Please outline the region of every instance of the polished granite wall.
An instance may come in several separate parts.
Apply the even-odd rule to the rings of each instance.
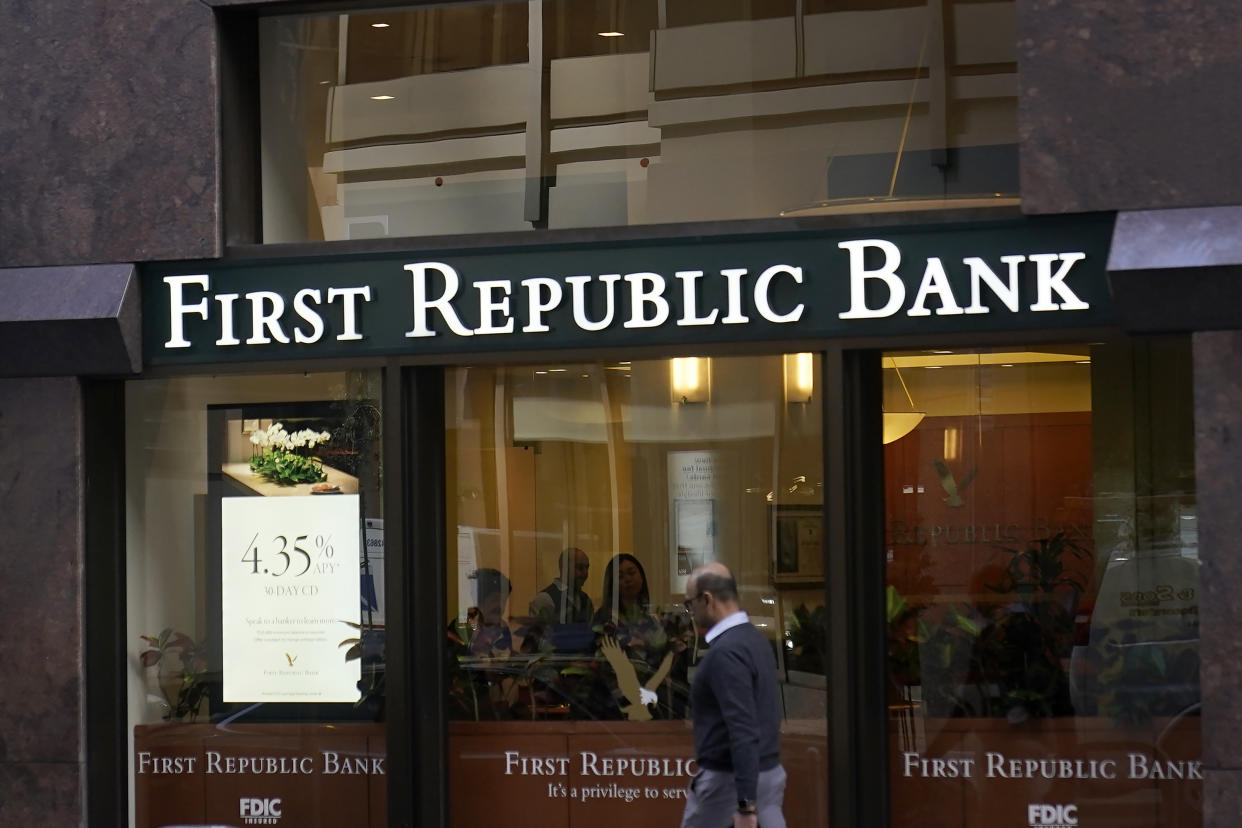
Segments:
[[[1232,137],[1242,129],[1242,95],[1237,94],[1237,79],[1242,73],[1242,2],[1228,0],[1018,0],[1020,184],[1024,212],[1051,213],[1231,204],[1241,202],[1242,154],[1232,150]]]
[[[0,3],[0,194],[0,267],[81,263],[125,262],[184,257],[211,257],[220,253],[216,69],[213,10],[197,0],[23,0]]]
[[[1242,628],[1242,557],[1238,553],[1242,530],[1242,511],[1238,508],[1242,482],[1242,366],[1242,331],[1194,333],[1196,475],[1198,491],[1199,543],[1201,562],[1201,634],[1203,704],[1205,828],[1236,828],[1242,813],[1242,714],[1242,639],[1236,632]]]
[[[0,571],[0,711],[0,826],[76,826],[84,824],[83,657],[82,635],[83,579],[80,390],[76,378],[0,380]]]

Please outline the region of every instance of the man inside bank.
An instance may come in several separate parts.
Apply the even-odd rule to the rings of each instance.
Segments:
[[[533,597],[529,604],[529,614],[535,624],[542,629],[544,640],[554,650],[562,652],[588,652],[594,643],[591,625],[594,609],[593,600],[581,589],[587,580],[590,569],[590,558],[581,548],[567,547],[558,556],[558,576],[547,586]]]
[[[595,609],[590,598],[582,589],[589,575],[590,559],[581,548],[569,547],[561,552],[558,559],[558,576],[547,586],[535,595],[529,605],[529,614],[546,623],[586,623],[591,621]]]

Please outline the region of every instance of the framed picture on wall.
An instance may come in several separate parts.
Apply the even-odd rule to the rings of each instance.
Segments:
[[[771,548],[771,563],[773,579],[776,583],[808,583],[823,580],[823,509],[820,504],[808,505],[769,505]]]

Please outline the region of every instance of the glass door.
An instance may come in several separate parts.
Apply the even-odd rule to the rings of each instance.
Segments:
[[[897,351],[883,354],[885,495],[891,806],[893,826],[953,826],[1196,826],[1201,824],[1198,598],[1199,591],[1189,341],[1182,338],[965,350]]]

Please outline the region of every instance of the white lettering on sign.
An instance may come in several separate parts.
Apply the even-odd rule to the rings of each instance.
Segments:
[[[312,774],[314,770],[313,759],[308,756],[228,756],[214,750],[206,750],[205,774],[214,775],[281,775]],[[139,772],[143,773],[143,766],[140,758]]]
[[[196,304],[186,305],[184,298],[184,288],[188,285],[197,285],[205,292],[209,289],[210,277],[206,274],[182,276],[167,276],[163,280],[169,287],[170,337],[164,344],[164,348],[187,348],[192,344],[184,337],[184,316],[190,313],[198,314],[205,322],[208,318],[208,302],[205,296]]]
[[[278,797],[272,798],[244,797],[239,799],[239,815],[245,824],[277,824],[282,814],[282,799]]]
[[[943,263],[938,257],[928,257],[916,296],[905,314],[914,317],[928,316],[933,313],[927,306],[928,300],[935,300],[935,315],[981,314],[992,310],[982,303],[982,287],[986,287],[1008,311],[1019,312],[1018,285],[1020,264],[1026,261],[1033,262],[1036,300],[1028,309],[1035,312],[1088,310],[1091,306],[1075,293],[1065,281],[1073,266],[1087,257],[1081,252],[1004,255],[1000,260],[1009,267],[1008,282],[1003,282],[983,259],[969,256],[962,260],[969,270],[971,286],[971,301],[968,307],[962,308],[953,290]],[[900,248],[882,238],[841,242],[837,246],[849,253],[850,309],[837,315],[842,319],[867,319],[893,316],[905,303],[905,283],[897,273],[901,263]],[[867,304],[867,291],[869,284],[884,289],[883,304],[873,308]],[[868,250],[882,255],[882,266],[872,269],[866,267]],[[1060,263],[1054,273],[1053,263]]]
[[[1077,806],[1072,804],[1061,805],[1057,804],[1034,803],[1028,805],[1028,823],[1031,828],[1072,828],[1078,825]]]
[[[306,344],[319,341],[326,330],[323,315],[314,307],[322,304],[322,294],[318,289],[304,288],[294,294],[293,311],[298,321],[294,323],[292,341],[287,332],[283,321],[287,308],[285,296],[273,291],[254,291],[243,294],[225,293],[213,296],[219,306],[217,346],[235,346],[241,344],[236,332],[234,320],[235,303],[240,297],[251,304],[251,332],[245,344],[296,343]],[[192,343],[185,337],[185,317],[194,315],[211,322],[209,306],[210,278],[206,273],[187,276],[166,276],[163,281],[169,286],[169,338],[164,344],[165,349],[188,348]],[[359,301],[371,302],[371,286],[342,287],[328,287],[328,304],[341,300],[341,333],[335,337],[339,341],[361,340]],[[191,303],[186,300],[186,287],[198,287],[203,292],[199,301]],[[310,329],[303,329],[304,322]]]
[[[988,750],[979,762],[975,755],[963,752],[937,757],[926,757],[916,752],[903,752],[901,756],[902,776],[909,778],[942,779],[971,778],[980,775],[987,778],[1025,780],[1092,779],[1114,780],[1120,778],[1119,773],[1124,773],[1124,779],[1202,781],[1202,761],[1192,759],[1161,759],[1139,752],[1126,753],[1124,760],[1104,758],[1014,757]]]
[[[704,276],[703,271],[677,271],[674,276],[682,281],[683,289],[683,314],[677,322],[677,326],[701,326],[714,324],[719,313],[719,309],[714,309],[705,317],[699,316],[697,311],[698,299],[697,286],[698,280]]]
[[[1024,310],[1035,312],[1090,310],[1073,283],[1076,265],[1087,258],[1083,252],[1009,254],[990,261],[976,255],[953,260],[933,255],[907,263],[898,244],[879,237],[838,242],[837,248],[845,253],[809,272],[805,266],[778,262],[758,270],[725,266],[714,272],[694,269],[675,270],[670,277],[657,271],[466,280],[453,265],[434,260],[401,265],[409,275],[410,324],[404,338],[430,338],[445,333],[460,337],[553,333],[558,318],[567,329],[594,333],[618,327],[632,330],[750,324],[752,319],[775,325],[799,324],[808,314],[807,291],[813,281],[826,285],[842,275],[847,286],[848,308],[829,308],[841,320],[879,319],[901,315],[912,318],[1022,312],[1022,288],[1035,299]],[[209,274],[166,275],[169,331],[164,349],[191,348],[190,331],[207,323],[217,346],[320,343],[331,328],[337,341],[348,342],[366,339],[361,309],[374,298],[371,285],[318,288],[308,287],[213,294]],[[238,331],[238,317],[249,310],[249,330]]]
[[[568,776],[572,766],[582,776],[610,776],[687,777],[697,772],[697,764],[693,759],[632,756],[609,757],[600,755],[592,751],[580,751],[572,765],[570,756],[526,755],[517,750],[506,750],[504,754],[504,774],[520,776]]]
[[[322,751],[323,766],[322,773],[326,775],[385,775],[384,757],[347,755],[341,754],[335,751]]]
[[[905,294],[905,286],[896,274],[901,258],[900,251],[895,244],[884,240],[873,239],[842,242],[837,246],[849,252],[850,310],[839,314],[839,318],[846,319],[879,318],[893,315],[903,305]],[[888,300],[882,307],[875,309],[868,308],[866,302],[866,282],[870,279],[881,283],[888,289]],[[868,270],[865,266],[866,249],[870,247],[881,251],[884,256],[884,265],[876,270]]]
[[[460,278],[456,270],[446,264],[434,262],[405,265],[404,269],[410,272],[412,281],[414,327],[404,335],[408,337],[430,337],[436,334],[428,325],[428,312],[435,309],[452,331],[460,336],[472,336],[474,332],[462,324],[452,306],[451,301],[459,289]],[[427,297],[427,275],[432,269],[440,273],[445,283],[444,292],[436,299],[430,301]]]

